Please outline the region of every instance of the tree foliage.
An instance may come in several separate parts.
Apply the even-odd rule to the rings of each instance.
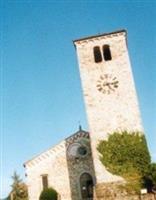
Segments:
[[[149,170],[148,171],[143,178],[143,185],[147,188],[149,192],[152,192],[154,188],[155,192],[156,190],[156,163],[151,163],[149,167]]]
[[[20,177],[16,172],[17,171],[15,171],[12,177],[13,182],[11,186],[12,188],[11,192],[9,196],[10,199],[13,200],[27,200],[28,198],[28,193],[26,184],[24,183]]]
[[[41,192],[39,200],[57,200],[57,196],[58,196],[56,191],[52,188],[47,188],[45,189]]]
[[[142,133],[138,132],[134,132],[130,133],[126,131],[122,131],[124,132],[113,132],[115,133],[109,135],[108,140],[104,140],[99,143],[98,148],[97,148],[101,155],[100,159],[101,159],[102,164],[103,163],[107,170],[116,175],[117,175],[124,177],[127,181],[128,179],[128,184],[134,186],[137,191],[141,186],[141,182],[142,178],[143,177],[149,172],[149,168],[151,161],[145,137]]]

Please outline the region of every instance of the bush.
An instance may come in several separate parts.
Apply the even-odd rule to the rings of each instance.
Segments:
[[[149,175],[150,175],[154,186],[156,187],[156,163],[151,163],[149,170]]]
[[[146,187],[150,193],[151,191],[152,193],[153,188],[156,188],[156,163],[151,163],[149,167],[149,169],[145,176],[143,178],[143,183],[144,187]]]
[[[8,200],[10,199],[13,200],[28,200],[28,191],[27,186],[22,180],[18,174],[15,172],[17,171],[15,171],[12,177],[13,181],[12,186],[11,184],[12,189],[9,195]]]
[[[40,195],[39,200],[57,200],[57,192],[52,188],[47,188],[43,190]]]
[[[121,176],[127,180],[127,185],[131,186],[133,191],[133,189],[138,191],[141,187],[142,181],[142,177],[143,177],[148,173],[151,160],[146,141],[145,137],[142,133],[136,132],[129,133],[126,131],[122,131],[124,132],[113,132],[115,133],[109,135],[108,140],[104,140],[100,142],[97,148],[101,155],[100,159],[108,171],[109,171],[113,174]]]

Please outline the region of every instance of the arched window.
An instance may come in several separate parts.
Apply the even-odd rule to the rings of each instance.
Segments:
[[[104,45],[103,48],[103,52],[104,60],[107,61],[112,59],[111,55],[110,46],[108,45]]]
[[[102,61],[102,57],[101,53],[100,48],[101,47],[98,46],[94,47],[93,52],[94,50],[94,59],[96,63],[98,63]]]
[[[93,200],[93,184],[94,186],[92,176],[88,173],[83,173],[80,178],[80,182],[81,194],[82,200],[84,199],[85,200],[89,198],[91,200]]]

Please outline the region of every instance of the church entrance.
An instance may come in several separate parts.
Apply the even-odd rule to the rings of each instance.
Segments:
[[[92,176],[88,173],[83,173],[80,178],[80,184],[81,192],[81,196],[82,200],[93,200],[93,184],[94,186]]]

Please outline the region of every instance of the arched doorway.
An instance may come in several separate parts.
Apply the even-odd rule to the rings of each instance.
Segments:
[[[88,173],[83,173],[80,178],[80,182],[81,196],[82,200],[93,200],[93,184],[94,186],[92,176]]]

